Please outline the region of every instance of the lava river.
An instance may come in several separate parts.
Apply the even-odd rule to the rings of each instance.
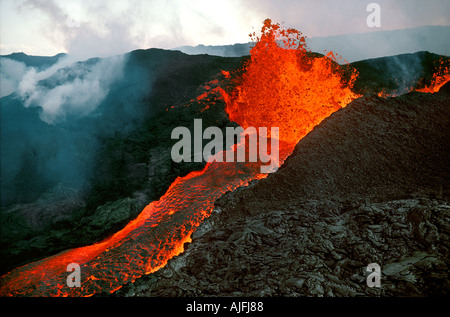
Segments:
[[[268,174],[260,174],[260,163],[211,162],[201,171],[196,171],[176,180],[159,200],[148,205],[135,220],[131,221],[125,228],[101,242],[92,245],[69,250],[15,269],[1,277],[0,296],[90,296],[102,292],[113,292],[125,284],[143,275],[154,272],[165,265],[169,259],[182,252],[184,243],[191,241],[190,236],[203,219],[211,214],[215,200],[226,192],[248,184],[251,180],[263,178]],[[266,19],[259,36],[251,35],[255,42],[250,58],[232,93],[228,94],[221,90],[230,119],[245,127],[279,127],[279,163],[281,164],[301,139],[325,118],[359,96],[350,91],[357,75],[355,71],[343,71],[331,52],[324,56],[314,55],[307,50],[304,37],[299,31],[282,27]],[[69,263],[80,264],[81,287],[68,287],[66,280],[69,274],[66,270]]]

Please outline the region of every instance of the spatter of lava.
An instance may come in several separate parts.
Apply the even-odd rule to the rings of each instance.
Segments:
[[[268,174],[260,174],[260,163],[231,163],[209,162],[203,170],[190,173],[185,177],[176,179],[162,198],[148,205],[136,219],[132,221],[123,229],[107,239],[92,245],[65,251],[53,256],[20,267],[1,277],[0,296],[89,296],[102,292],[113,292],[125,284],[143,275],[154,272],[165,265],[169,259],[183,252],[183,244],[191,241],[191,234],[213,210],[214,201],[226,192],[248,184],[251,180],[263,178]],[[228,95],[223,88],[210,89],[211,93],[219,93],[225,102],[229,118],[243,127],[278,127],[280,132],[280,165],[294,148],[295,144],[325,118],[357,97],[351,90],[356,72],[344,73],[331,52],[324,56],[316,56],[307,50],[304,38],[298,30],[283,28],[279,25],[266,20],[251,52],[251,57],[241,77],[235,78],[236,84],[234,91]],[[81,268],[81,287],[68,287],[66,281],[69,274],[66,270],[69,263],[78,263]],[[233,76],[227,71],[222,72],[228,81]],[[200,95],[198,100],[208,101],[207,95]]]
[[[417,88],[414,90],[421,92],[429,93],[433,93],[438,92],[441,87],[450,80],[450,66],[448,65],[448,61],[446,62],[442,58],[437,61],[438,65],[437,64],[436,70],[433,74],[430,84],[422,88]]]
[[[351,89],[357,77],[356,70],[344,73],[337,63],[337,59],[331,51],[325,56],[315,56],[306,48],[305,39],[302,33],[294,29],[284,29],[278,24],[273,24],[271,20],[267,19],[262,28],[260,37],[252,36],[257,42],[251,50],[251,58],[242,77],[241,82],[232,94],[226,110],[229,114],[231,120],[238,122],[244,128],[249,126],[280,127],[280,139],[295,144],[325,118],[359,96],[353,93]]]
[[[414,91],[428,93],[434,93],[438,92],[440,88],[450,80],[450,67],[448,58],[441,58],[434,62],[434,71],[432,75],[431,79],[428,84],[421,84],[426,79],[421,77],[419,81],[404,89],[400,92],[395,93],[383,91],[379,92],[378,96],[383,98],[390,97],[396,97],[402,94]],[[395,80],[397,83],[398,79]]]

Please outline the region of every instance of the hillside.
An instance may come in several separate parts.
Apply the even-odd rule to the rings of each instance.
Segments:
[[[166,267],[151,275],[143,277],[117,291],[113,296],[358,296],[424,296],[448,294],[449,244],[448,238],[450,231],[447,220],[450,215],[450,169],[448,165],[450,158],[450,82],[437,94],[410,93],[396,98],[363,97],[354,101],[325,120],[297,144],[294,152],[277,172],[248,186],[222,196],[215,204],[215,212],[199,228],[184,253],[170,261]],[[369,288],[366,283],[366,265],[377,262],[381,267],[381,288]]]
[[[190,56],[179,52],[150,49],[134,51],[120,58],[96,59],[75,63],[60,69],[49,77],[37,82],[33,92],[40,92],[39,98],[26,106],[26,99],[17,92],[1,99],[1,203],[1,234],[2,272],[24,263],[53,254],[68,248],[93,243],[115,232],[140,213],[145,205],[161,196],[177,176],[182,176],[193,170],[202,168],[204,163],[173,164],[170,157],[170,149],[173,144],[169,134],[175,126],[191,126],[194,118],[203,118],[206,124],[224,127],[228,124],[222,101],[204,111],[205,104],[194,99],[202,93],[204,84],[222,74],[221,70],[237,69],[241,59],[206,56]],[[45,117],[44,105],[48,100],[57,99],[61,87],[67,88],[66,103],[56,117]],[[73,111],[91,102],[102,91],[105,97],[89,111],[84,113]],[[80,89],[91,93],[88,102],[80,102],[76,99]]]
[[[37,81],[27,95],[16,92],[1,99],[2,174],[1,247],[2,256],[1,271],[5,272],[19,265],[49,256],[66,249],[92,244],[118,231],[138,215],[147,204],[160,198],[178,176],[203,168],[205,162],[176,164],[171,159],[170,150],[174,142],[170,137],[171,130],[179,125],[192,128],[193,118],[202,118],[205,125],[222,127],[234,125],[224,110],[225,104],[219,94],[209,99],[196,98],[217,86],[231,90],[234,82],[226,80],[222,70],[230,71],[239,70],[247,58],[228,58],[206,55],[187,55],[177,51],[152,49],[134,51],[122,56],[105,59],[96,58],[68,65]],[[381,91],[392,92],[398,90],[390,75],[404,76],[392,70],[392,65],[407,65],[412,59],[421,62],[421,74],[431,74],[440,55],[424,52],[363,61],[354,65],[360,73],[356,88],[362,93],[369,95]],[[53,100],[60,100],[60,91],[65,91],[65,102],[54,112],[50,112]]]
[[[6,55],[0,55],[0,58],[4,58],[12,60],[19,62],[24,63],[26,67],[33,67],[39,70],[43,70],[50,67],[55,64],[62,59],[68,55],[61,53],[54,56],[38,56],[28,55],[22,52],[23,53],[14,53]]]

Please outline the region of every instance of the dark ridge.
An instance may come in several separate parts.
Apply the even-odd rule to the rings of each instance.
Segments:
[[[297,144],[294,152],[277,172],[246,187],[227,193],[217,201],[215,211],[194,233],[183,254],[170,260],[167,265],[156,273],[145,276],[125,285],[111,296],[177,296],[198,297],[221,296],[244,297],[342,297],[443,296],[449,294],[450,286],[448,279],[448,227],[450,188],[450,95],[441,92],[433,94],[412,93],[396,98],[362,97],[326,119]],[[369,287],[367,283],[367,265],[374,262],[381,267],[381,287]],[[448,90],[448,84],[441,90]]]
[[[14,53],[7,55],[1,55],[0,57],[5,58],[11,59],[16,61],[24,63],[28,67],[34,67],[40,70],[47,68],[58,62],[63,57],[67,56],[67,54],[63,53],[58,54],[54,56],[38,56],[28,55],[22,52],[18,53]]]
[[[249,188],[235,193],[233,199],[239,201],[245,201],[242,207],[253,213],[269,206],[275,208],[307,199],[326,199],[338,201],[354,200],[359,201],[383,201],[425,195],[450,197],[450,100],[449,96],[443,93],[429,94],[413,92],[397,98],[361,97],[330,116],[298,143],[293,153],[278,171]]]

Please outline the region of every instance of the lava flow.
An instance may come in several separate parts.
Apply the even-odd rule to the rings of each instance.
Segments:
[[[418,88],[414,90],[427,93],[433,93],[438,92],[441,87],[447,82],[450,81],[450,66],[448,65],[448,61],[446,62],[445,63],[444,59],[441,59],[437,61],[438,65],[435,72],[433,73],[430,84],[422,88]]]
[[[147,206],[140,215],[123,229],[104,241],[88,246],[62,252],[56,255],[20,267],[1,277],[0,296],[89,296],[102,292],[113,292],[125,284],[143,275],[154,272],[165,265],[169,259],[182,252],[184,243],[189,242],[192,232],[212,211],[215,200],[226,192],[247,184],[251,180],[263,178],[268,174],[260,174],[259,163],[209,162],[202,171],[196,171],[176,180],[161,199]],[[245,67],[243,75],[238,78],[234,91],[228,95],[223,89],[216,90],[223,96],[229,117],[243,127],[278,127],[280,132],[279,165],[289,155],[298,141],[325,118],[357,97],[351,90],[356,74],[352,72],[343,74],[332,53],[319,57],[307,51],[304,37],[296,30],[283,28],[266,19],[261,34],[251,52],[251,58]],[[65,281],[70,273],[65,270],[70,263],[78,263],[81,269],[81,287],[69,287]]]
[[[378,93],[378,96],[383,98],[392,97],[396,97],[402,94],[408,93],[414,91],[426,93],[434,93],[438,92],[443,85],[450,81],[450,62],[448,58],[441,58],[434,62],[433,73],[431,78],[428,84],[423,84],[424,81],[427,81],[425,76],[421,78],[416,82],[410,86],[403,89],[400,89],[396,92],[390,92],[382,91]],[[395,79],[396,83],[399,79]]]

